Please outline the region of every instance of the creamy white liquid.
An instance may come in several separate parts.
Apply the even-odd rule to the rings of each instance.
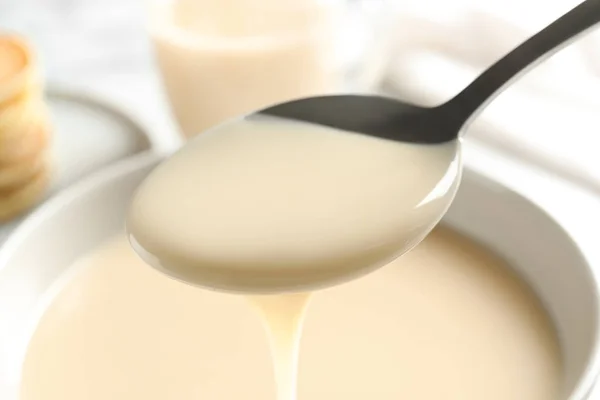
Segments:
[[[296,98],[327,93],[339,89],[340,75],[335,58],[336,51],[334,30],[340,13],[331,0],[293,0],[176,0],[171,2],[153,1],[149,28],[158,62],[172,109],[184,135],[191,137],[227,119],[271,105]]]
[[[297,396],[297,373],[300,341],[303,322],[310,295],[306,293],[294,293],[290,294],[253,296],[249,297],[250,305],[255,306],[263,319],[269,339],[276,379],[278,400],[295,400]]]
[[[154,170],[140,187],[132,203],[128,220],[128,229],[135,247],[149,263],[169,274],[190,283],[226,291],[253,293],[298,292],[331,285],[362,275],[392,260],[418,243],[440,219],[454,197],[460,172],[458,156],[459,143],[455,141],[438,145],[421,145],[401,143],[310,124],[264,118],[231,122],[196,138]]]
[[[399,400],[559,400],[562,378],[558,343],[550,322],[531,291],[511,273],[506,264],[477,245],[449,231],[436,230],[410,253],[360,280],[313,294],[304,325],[299,370],[299,400]],[[256,313],[242,297],[201,290],[170,279],[146,266],[133,252],[124,237],[120,236],[73,265],[75,273],[46,310],[31,340],[22,373],[21,400],[172,400],[275,399],[276,391],[267,339]]]

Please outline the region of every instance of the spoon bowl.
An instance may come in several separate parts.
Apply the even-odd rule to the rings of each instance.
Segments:
[[[198,136],[159,166],[147,177],[134,196],[127,223],[131,244],[148,264],[177,279],[199,286],[237,293],[274,293],[307,291],[334,285],[365,274],[389,262],[418,244],[435,226],[450,205],[458,186],[460,167],[458,140],[434,145],[404,143],[261,115],[257,115],[230,122]],[[414,170],[415,165],[428,165],[427,171]]]

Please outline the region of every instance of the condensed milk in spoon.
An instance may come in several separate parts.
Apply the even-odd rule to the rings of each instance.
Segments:
[[[255,116],[224,124],[194,139],[154,170],[142,184],[134,197],[128,218],[128,229],[134,248],[149,264],[174,277],[189,283],[222,291],[263,294],[307,291],[340,283],[362,275],[389,262],[419,243],[441,218],[453,199],[459,180],[459,141],[452,141],[437,145],[422,145],[396,142],[310,124],[261,116]]]

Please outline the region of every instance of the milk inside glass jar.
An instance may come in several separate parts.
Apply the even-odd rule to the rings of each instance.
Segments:
[[[183,135],[188,138],[228,119],[273,104],[292,99],[342,90],[347,82],[348,71],[361,52],[365,41],[358,28],[349,29],[354,2],[335,0],[154,0],[149,5],[149,30],[165,89],[175,118]],[[354,36],[346,35],[350,30]]]

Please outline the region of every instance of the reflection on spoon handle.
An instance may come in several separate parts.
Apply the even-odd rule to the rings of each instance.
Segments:
[[[515,78],[568,44],[577,36],[600,22],[600,0],[586,0],[535,35],[530,38],[494,64],[484,72],[467,87],[450,101],[440,107],[446,108],[448,117],[452,116],[458,128],[473,118],[477,111],[483,109],[488,102]]]
[[[308,293],[294,293],[290,294],[255,296],[248,297],[249,302],[259,311],[263,319],[270,343],[277,387],[277,400],[297,400],[297,378],[299,347],[304,317],[310,296]]]

